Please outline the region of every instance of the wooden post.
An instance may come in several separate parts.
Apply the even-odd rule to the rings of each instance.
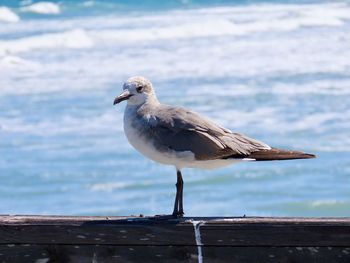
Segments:
[[[125,262],[299,262],[350,262],[350,218],[268,218],[256,217],[204,218],[162,219],[155,217],[94,217],[42,216],[0,216],[0,262],[69,263],[81,263],[90,262],[94,263]]]

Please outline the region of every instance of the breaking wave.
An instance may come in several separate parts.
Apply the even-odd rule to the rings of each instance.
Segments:
[[[14,23],[20,21],[20,17],[10,9],[6,7],[0,6],[0,24],[1,22]]]
[[[61,11],[60,7],[58,4],[50,2],[38,2],[27,6],[23,6],[21,9],[22,11],[31,12],[39,14],[59,14]]]

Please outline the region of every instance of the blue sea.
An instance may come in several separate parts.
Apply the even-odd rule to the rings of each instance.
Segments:
[[[123,131],[123,113],[125,105],[113,106],[113,99],[120,93],[123,82],[130,76],[143,75],[152,81],[161,102],[190,108],[209,117],[227,128],[261,140],[275,147],[304,151],[317,154],[318,159],[277,162],[247,162],[216,170],[183,169],[185,216],[323,216],[350,216],[350,1],[201,1],[197,0],[147,1],[82,1],[64,0],[48,2],[0,0],[0,214],[116,215],[163,214],[172,212],[175,192],[176,173],[173,167],[160,165],[143,157],[129,145]]]

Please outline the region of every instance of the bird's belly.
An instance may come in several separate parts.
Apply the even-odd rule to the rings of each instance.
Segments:
[[[240,159],[217,159],[213,160],[196,160],[193,162],[188,163],[185,167],[193,168],[206,169],[215,169],[220,168],[234,164],[243,161]]]

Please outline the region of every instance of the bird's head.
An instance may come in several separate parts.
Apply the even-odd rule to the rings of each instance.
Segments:
[[[121,94],[115,98],[114,103],[114,105],[126,100],[128,101],[128,104],[135,105],[141,105],[150,100],[156,100],[156,98],[153,87],[151,82],[145,78],[140,76],[130,77],[123,85],[123,90]]]

